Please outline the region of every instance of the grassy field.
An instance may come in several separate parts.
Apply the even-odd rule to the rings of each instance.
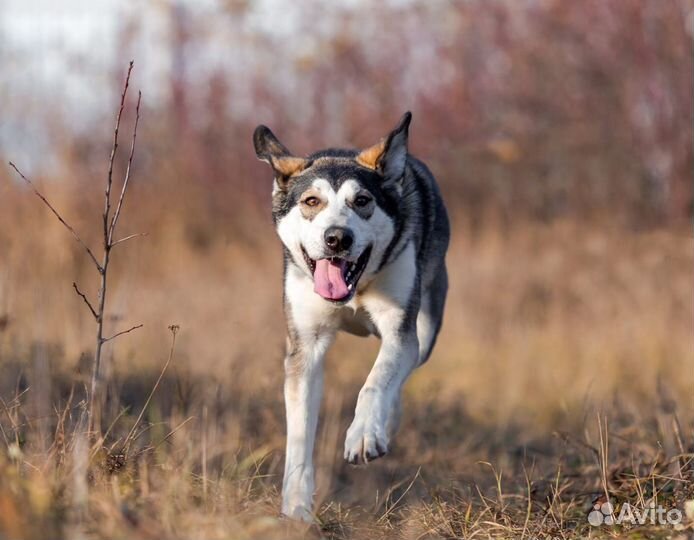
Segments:
[[[692,48],[694,0],[390,2],[191,2],[57,2],[0,4],[1,162],[16,161],[92,248],[100,246],[104,185],[118,102],[130,57],[138,60],[124,108],[120,151],[115,160],[116,193],[126,168],[140,87],[142,120],[119,234],[148,233],[114,248],[106,306],[105,335],[144,325],[104,345],[100,425],[90,431],[85,413],[97,333],[94,320],[72,283],[94,301],[100,284],[84,250],[8,166],[0,167],[0,540],[196,540],[300,538],[425,540],[440,539],[576,540],[581,539],[694,539],[694,244],[692,240]],[[359,392],[378,350],[377,340],[340,336],[330,352],[316,448],[316,523],[308,527],[279,517],[285,439],[282,391],[285,324],[281,304],[281,248],[270,219],[270,172],[254,156],[251,133],[260,122],[269,125],[298,156],[332,145],[365,148],[379,140],[408,108],[415,113],[408,148],[432,168],[451,216],[450,289],[443,329],[431,360],[414,374],[403,391],[404,417],[388,457],[361,468],[342,462],[344,439]],[[644,522],[609,523],[633,508]]]
[[[117,255],[108,307],[110,331],[143,322],[144,327],[108,344],[106,352],[107,393],[102,421],[105,439],[94,441],[84,429],[85,387],[88,381],[94,331],[92,319],[70,286],[75,279],[92,296],[97,288],[81,250],[32,195],[5,182],[0,198],[0,381],[2,444],[0,455],[0,538],[218,539],[227,538],[685,538],[692,533],[694,398],[692,274],[694,255],[689,231],[627,231],[610,223],[555,222],[551,225],[490,226],[472,236],[454,210],[454,235],[448,260],[451,285],[445,325],[432,359],[415,374],[405,387],[404,418],[391,455],[366,467],[350,467],[341,460],[343,442],[359,389],[377,352],[377,341],[341,336],[328,358],[326,388],[317,444],[317,523],[309,529],[278,517],[284,438],[282,387],[283,327],[280,249],[269,222],[257,217],[246,229],[196,218],[178,219],[171,197],[158,208],[148,194],[135,191],[126,218],[129,228],[150,232]],[[682,524],[590,526],[588,513],[608,495],[618,508],[625,502],[640,508],[654,503],[683,511]],[[96,211],[69,187],[48,185],[46,190],[82,231],[89,231]],[[170,353],[174,324],[179,326],[171,361],[140,422],[136,422]]]

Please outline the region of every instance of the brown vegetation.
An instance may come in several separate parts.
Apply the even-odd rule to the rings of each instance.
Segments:
[[[149,233],[112,261],[107,336],[136,321],[146,328],[104,345],[103,446],[75,428],[85,404],[93,354],[93,318],[71,287],[74,280],[93,299],[97,285],[87,286],[91,263],[62,226],[6,168],[0,172],[0,532],[2,538],[432,538],[505,538],[664,537],[692,532],[657,526],[592,528],[585,517],[599,496],[645,505],[650,499],[682,509],[694,496],[691,460],[694,455],[693,250],[690,228],[692,159],[690,41],[684,19],[692,2],[459,2],[440,9],[417,3],[323,13],[316,52],[279,58],[280,38],[247,34],[243,22],[252,8],[233,1],[219,15],[237,26],[234,45],[268,61],[235,85],[225,72],[211,73],[203,86],[183,67],[172,75],[170,100],[156,104],[144,98],[134,177],[122,218],[122,234]],[[343,464],[340,451],[358,392],[376,352],[376,341],[342,336],[329,356],[324,404],[317,442],[319,525],[307,531],[278,517],[283,450],[281,252],[269,219],[270,179],[252,154],[251,133],[257,123],[267,123],[299,154],[329,144],[366,145],[410,107],[413,111],[412,149],[439,177],[454,225],[449,263],[451,286],[444,328],[432,359],[406,385],[403,422],[392,455],[363,469]],[[58,167],[31,177],[89,245],[98,245],[104,167],[111,123],[95,125],[91,136],[56,145]],[[204,36],[192,30],[177,34],[171,48],[185,50]],[[250,87],[247,111],[229,111]],[[299,20],[296,35],[309,32],[315,18]],[[127,167],[127,152],[115,161],[117,174]],[[171,357],[171,325],[180,325]],[[320,6],[302,2],[313,14]]]

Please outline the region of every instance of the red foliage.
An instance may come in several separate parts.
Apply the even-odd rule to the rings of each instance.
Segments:
[[[253,3],[234,1],[212,11],[171,8],[169,54],[171,65],[168,100],[148,104],[144,153],[147,179],[167,178],[178,190],[193,184],[206,198],[211,215],[233,215],[268,207],[270,180],[252,152],[251,133],[257,123],[266,123],[298,154],[329,146],[365,146],[382,137],[406,109],[414,112],[410,149],[428,162],[441,183],[455,218],[475,227],[491,216],[508,225],[524,218],[544,221],[566,216],[585,218],[610,215],[630,226],[643,227],[685,221],[692,213],[692,109],[691,34],[693,1],[585,0],[578,2],[555,0],[372,3],[346,5],[303,0],[264,20]],[[80,148],[94,143],[79,141]]]

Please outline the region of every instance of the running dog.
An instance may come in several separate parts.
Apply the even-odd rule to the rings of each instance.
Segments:
[[[282,513],[292,518],[311,521],[314,489],[313,449],[322,390],[324,356],[339,329],[360,336],[376,335],[381,341],[380,350],[358,398],[353,420],[346,434],[344,457],[351,464],[367,463],[387,453],[399,423],[401,387],[413,370],[428,359],[440,330],[448,284],[445,257],[450,237],[448,217],[436,181],[425,164],[408,154],[408,131],[412,114],[407,112],[393,131],[377,144],[363,150],[327,149],[304,158],[293,156],[266,126],[257,126],[253,138],[257,157],[273,167],[272,216],[284,249],[284,309],[288,328],[284,391],[287,427],[286,457],[282,495]]]

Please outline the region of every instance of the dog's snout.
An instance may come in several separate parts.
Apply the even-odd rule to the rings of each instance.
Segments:
[[[354,241],[354,237],[353,233],[350,229],[342,227],[329,227],[324,234],[324,240],[326,245],[331,251],[336,252],[347,250],[351,247]]]

